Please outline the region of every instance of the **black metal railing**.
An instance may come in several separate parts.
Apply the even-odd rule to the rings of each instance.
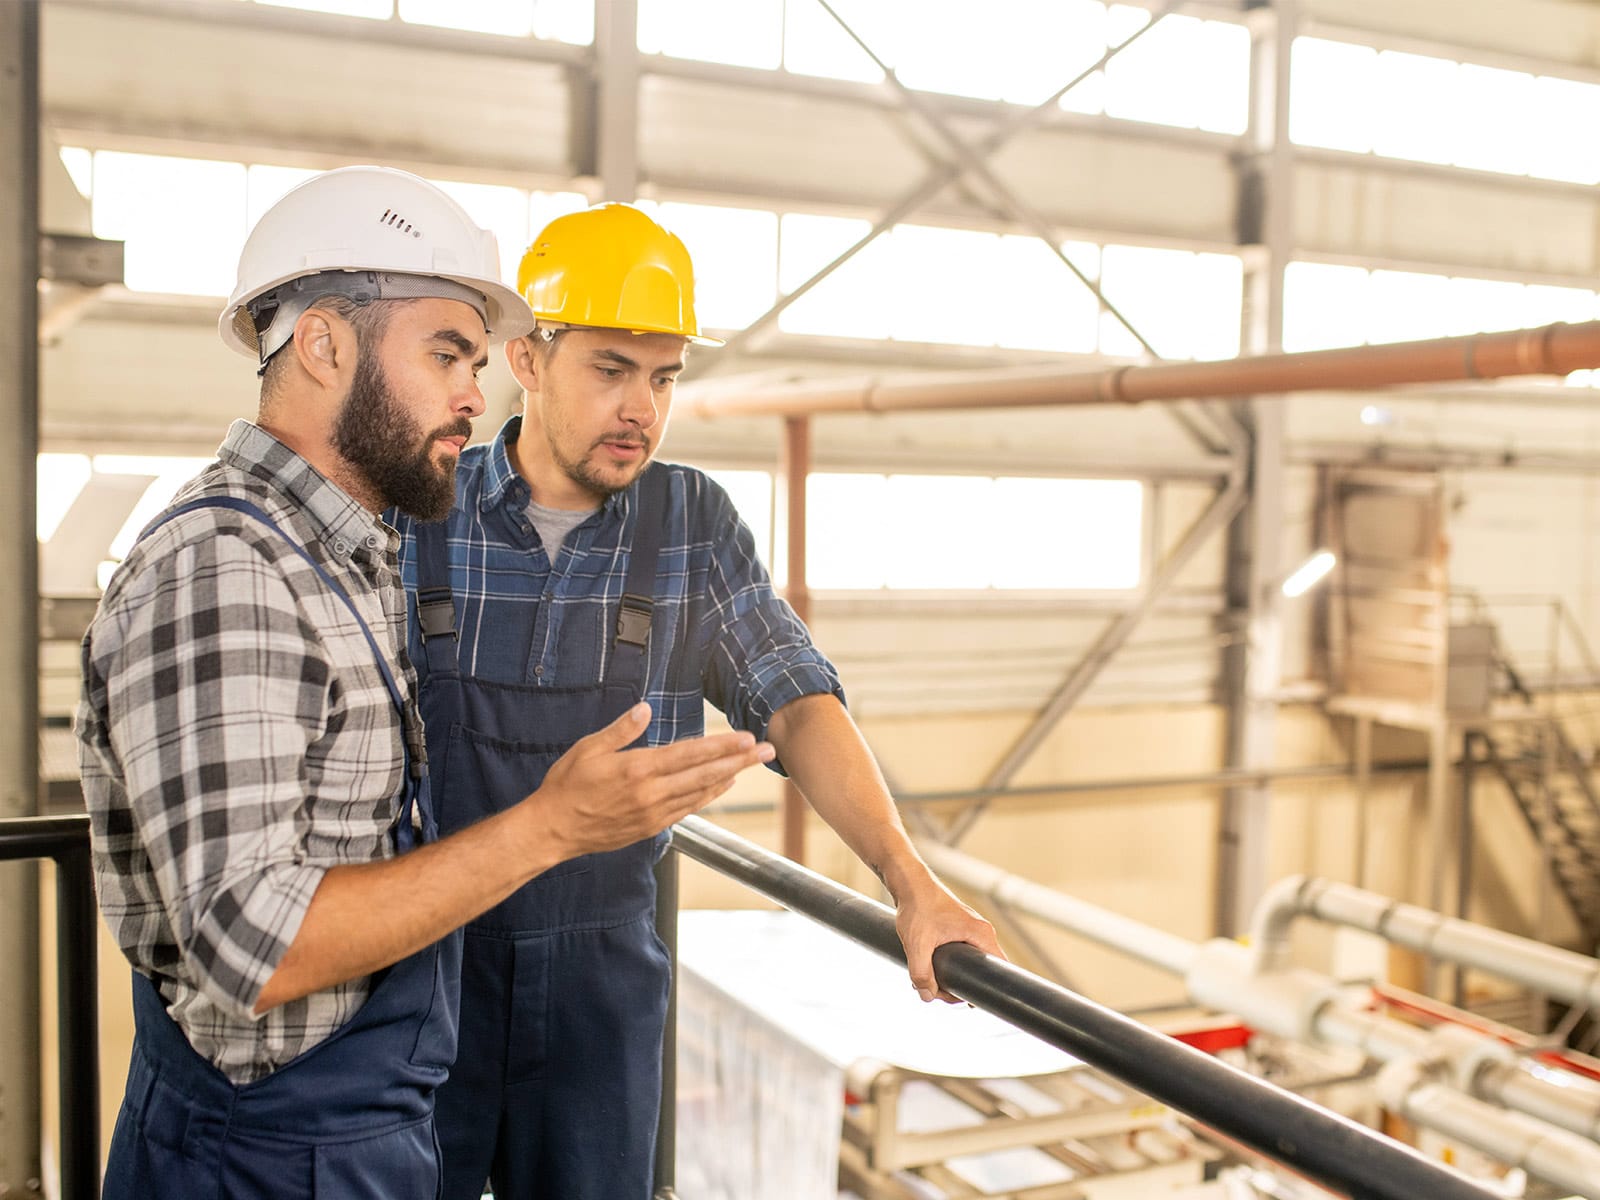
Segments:
[[[0,861],[50,858],[56,865],[57,990],[61,1200],[96,1200],[100,1190],[99,1054],[96,909],[90,862],[89,819],[85,814],[0,820]]]
[[[1092,1065],[1245,1146],[1356,1200],[1489,1200],[1493,1193],[1413,1150],[1015,966],[960,942],[939,947],[933,958],[938,981],[946,990]],[[701,819],[692,816],[676,825],[673,846],[681,853],[895,961],[905,963],[891,909]]]
[[[1358,1200],[1491,1200],[1493,1193],[1394,1141],[1198,1051],[972,946],[956,943],[939,948],[933,960],[942,987],[1275,1161]],[[0,861],[51,857],[57,865],[58,993],[62,1200],[94,1200],[99,1191],[98,1044],[95,908],[89,858],[88,817],[79,815],[0,821]],[[672,845],[679,852],[902,964],[904,957],[890,909],[698,817],[679,823]],[[670,1196],[673,1171],[669,1091],[657,1181]],[[670,922],[675,896],[663,894],[662,916]]]

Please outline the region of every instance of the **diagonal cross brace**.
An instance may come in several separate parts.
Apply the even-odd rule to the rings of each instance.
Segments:
[[[965,172],[959,164],[946,160],[934,166],[881,215],[868,232],[796,288],[779,298],[767,311],[729,339],[708,373],[723,369],[734,360],[738,352],[774,322],[785,311],[882,234],[923,205]],[[985,160],[1010,141],[1051,114],[1060,98],[1154,28],[1161,18],[1178,5],[1174,0],[1158,16],[1114,46],[1109,46],[1101,57],[1035,107],[1021,111],[992,130],[971,152]]]

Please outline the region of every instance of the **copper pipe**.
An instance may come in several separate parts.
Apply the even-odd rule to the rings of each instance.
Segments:
[[[1054,367],[820,380],[769,386],[684,386],[677,395],[677,409],[701,417],[768,415],[792,417],[811,414],[977,408],[1041,407],[1274,394],[1313,390],[1362,390],[1409,384],[1484,379],[1533,374],[1565,375],[1575,370],[1600,367],[1600,321],[1432,340],[1213,361],[1132,365],[1068,374]]]
[[[787,569],[786,598],[803,624],[809,621],[810,597],[806,575],[807,532],[806,513],[807,484],[811,460],[810,420],[803,415],[786,419],[781,469],[786,488],[784,519],[787,536]],[[804,796],[792,781],[786,779],[783,786],[781,852],[796,863],[804,864],[807,805]]]

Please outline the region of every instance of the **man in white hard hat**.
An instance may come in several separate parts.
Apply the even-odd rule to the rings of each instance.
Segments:
[[[563,860],[647,839],[723,791],[737,771],[772,754],[747,734],[624,754],[650,719],[645,705],[632,706],[553,765],[540,788],[485,822],[441,840],[433,815],[396,559],[398,536],[377,515],[389,506],[435,521],[450,508],[457,457],[484,402],[475,379],[491,343],[526,333],[533,321],[522,299],[498,281],[495,241],[437,188],[405,172],[358,166],[320,174],[287,194],[252,230],[220,332],[227,343],[257,359],[263,379],[257,422],[236,421],[213,463],[151,524],[112,580],[85,639],[78,731],[100,907],[134,969],[135,1042],[124,1103],[113,1136],[104,1195],[115,1200],[215,1197],[434,1200],[440,1187],[432,1098],[456,1054],[457,927]]]
[[[457,504],[444,527],[400,519],[402,572],[417,601],[412,646],[445,829],[491,818],[530,788],[563,750],[643,698],[654,713],[643,741],[657,747],[702,734],[707,699],[736,727],[770,739],[809,801],[893,893],[914,987],[925,1000],[940,994],[930,960],[938,944],[963,940],[998,954],[992,928],[936,881],[909,841],[879,771],[845,708],[838,675],[773,586],[726,492],[699,470],[652,461],[665,435],[674,388],[689,342],[712,343],[695,320],[692,263],[681,241],[635,206],[612,203],[559,218],[537,236],[522,262],[518,284],[539,320],[532,334],[506,341],[508,363],[524,390],[523,408],[489,445],[467,451],[457,477]],[[664,835],[575,861],[528,883],[466,928],[460,1057],[438,1100],[446,1200],[477,1200],[488,1176],[498,1200],[647,1200],[650,1194],[669,965],[653,929],[653,865],[665,845]]]

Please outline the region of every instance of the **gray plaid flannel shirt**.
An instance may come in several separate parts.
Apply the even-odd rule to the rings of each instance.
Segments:
[[[358,979],[253,1016],[255,1000],[296,934],[314,892],[329,866],[387,858],[401,794],[403,755],[400,722],[367,643],[350,613],[301,558],[262,523],[240,513],[209,507],[180,516],[140,542],[114,575],[82,645],[83,687],[77,722],[80,768],[91,824],[94,867],[101,911],[131,964],[158,984],[172,1015],[196,1050],[237,1083],[258,1079],[315,1045],[349,1019],[368,996],[370,980]],[[237,421],[219,450],[219,460],[182,489],[173,505],[204,495],[239,497],[258,504],[346,589],[406,689],[416,686],[405,652],[406,614],[396,564],[397,534],[275,438],[248,422]]]

